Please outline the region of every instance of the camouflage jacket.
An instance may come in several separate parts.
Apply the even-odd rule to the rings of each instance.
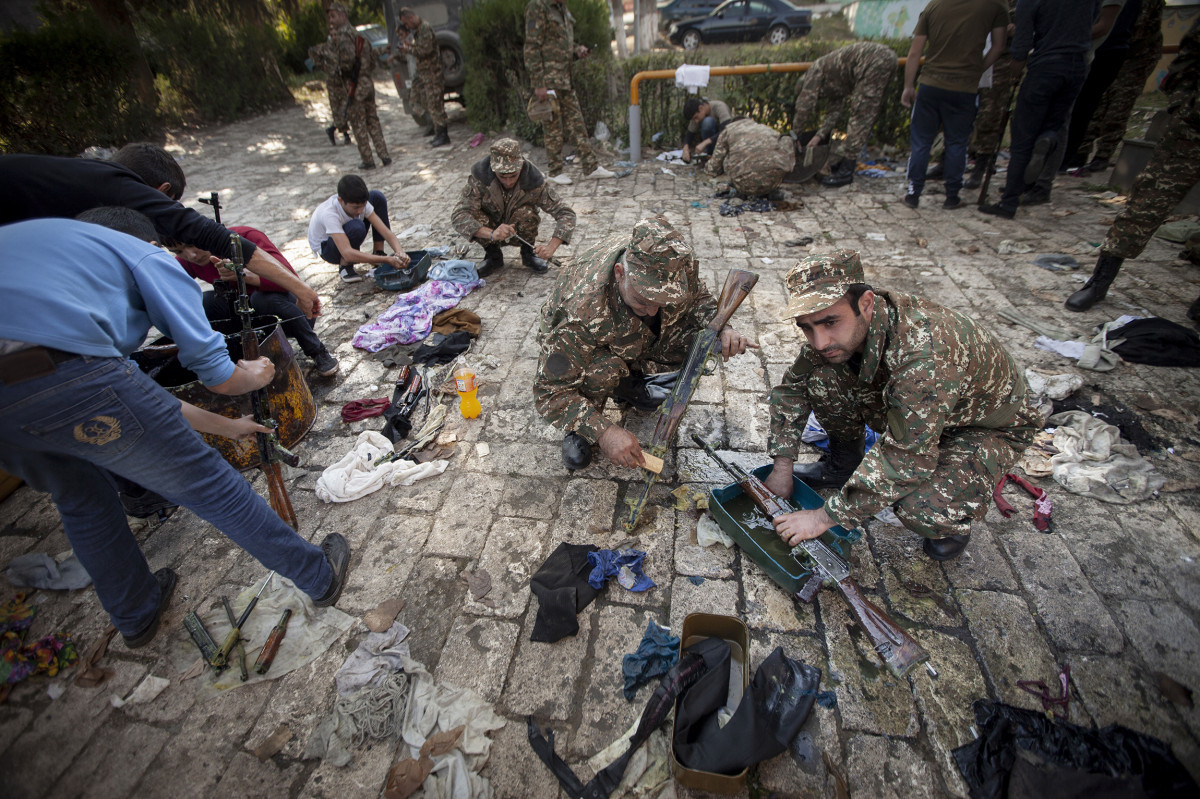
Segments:
[[[553,183],[547,181],[535,165],[527,161],[523,164],[517,184],[511,191],[506,191],[491,169],[490,158],[486,157],[474,164],[451,218],[453,228],[469,239],[482,226],[494,226],[512,220],[514,211],[525,206],[533,206],[548,213],[556,222],[553,236],[568,244],[576,226],[576,214],[558,195]]]
[[[616,287],[614,266],[629,244],[629,234],[613,234],[583,250],[560,275],[541,313],[539,336],[541,355],[534,385],[535,406],[540,416],[563,431],[574,431],[593,444],[608,425],[600,408],[583,394],[587,365],[597,356],[612,355],[628,364],[646,360],[664,339],[691,339],[713,319],[718,305],[699,276],[698,261],[693,257],[685,270],[690,296],[673,308],[661,308],[661,325],[658,337],[623,301]]]
[[[795,157],[795,142],[790,136],[780,135],[777,131],[748,119],[738,119],[729,123],[720,134],[705,170],[711,176],[727,175],[729,180],[740,193],[751,196],[765,194],[778,187],[784,175],[793,168]]]
[[[574,19],[566,5],[552,0],[531,0],[525,10],[525,28],[524,59],[531,87],[535,88],[570,89],[570,68],[575,58]]]
[[[792,128],[799,132],[816,113],[821,97],[825,98],[828,104],[826,115],[818,132],[825,144],[829,141],[833,132],[845,118],[846,102],[854,92],[860,81],[880,62],[889,62],[894,69],[898,61],[896,53],[887,45],[871,42],[859,42],[831,52],[815,60],[797,83],[797,94]],[[876,89],[881,96],[886,90],[886,84]]]
[[[372,74],[376,65],[374,52],[369,42],[364,39],[360,54],[357,50],[357,42],[360,37],[352,25],[346,24],[331,32],[329,45],[331,49],[332,62],[337,72],[345,82],[347,91],[355,85],[355,99],[365,99],[374,95],[374,86]],[[351,84],[356,61],[360,64],[356,84]]]
[[[1169,110],[1197,115],[1196,101],[1200,82],[1200,21],[1196,21],[1179,43],[1179,50],[1162,81],[1160,88],[1171,95]]]
[[[443,68],[441,63],[440,50],[433,27],[426,20],[421,20],[420,24],[416,30],[412,32],[412,42],[409,49],[416,61],[417,72],[423,75],[438,77],[442,75]]]
[[[957,312],[912,295],[879,291],[857,375],[858,384],[876,401],[858,410],[866,422],[880,437],[841,491],[826,501],[824,510],[838,523],[850,528],[918,489],[936,469],[942,433],[956,428],[977,427],[1003,429],[1026,426],[1030,418],[1039,417],[1029,398],[1023,374],[1003,345],[977,322]],[[809,372],[826,364],[805,342],[796,360],[770,395],[771,424],[768,450],[771,457],[796,457],[810,409],[804,405],[803,383]],[[851,369],[848,363],[834,368]]]

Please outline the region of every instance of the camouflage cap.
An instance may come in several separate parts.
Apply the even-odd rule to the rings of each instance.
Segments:
[[[349,13],[347,8],[342,2],[331,2],[325,11],[338,11],[347,16],[347,18]]]
[[[503,138],[493,143],[490,148],[490,165],[493,173],[509,174],[520,170],[524,162],[524,156],[519,142],[511,138]]]
[[[625,257],[625,265],[634,289],[649,302],[655,305],[670,307],[681,303],[689,293],[686,268],[692,256],[692,250],[680,234],[661,216],[643,218],[636,224]]]
[[[857,252],[850,250],[840,250],[833,253],[808,256],[787,272],[785,280],[789,298],[785,319],[791,319],[820,311],[836,303],[844,296],[851,285],[865,283],[863,269]]]

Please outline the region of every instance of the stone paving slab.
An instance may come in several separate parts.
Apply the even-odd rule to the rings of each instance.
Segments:
[[[497,798],[554,799],[562,793],[526,743],[525,715],[556,731],[558,751],[588,780],[586,762],[639,716],[650,686],[628,703],[621,694],[621,656],[635,649],[650,619],[678,630],[688,612],[728,613],[748,622],[753,666],[776,648],[819,667],[835,702],[816,706],[790,750],[752,770],[743,797],[835,796],[843,784],[854,797],[965,796],[949,752],[972,738],[971,702],[984,697],[1040,709],[1040,701],[1015,687],[1019,679],[1055,683],[1063,663],[1072,663],[1072,720],[1085,724],[1119,723],[1163,738],[1200,777],[1200,710],[1173,702],[1159,674],[1200,693],[1200,495],[1171,492],[1132,506],[1109,506],[1068,493],[1048,479],[1056,525],[1050,534],[1034,532],[1024,496],[1012,520],[990,511],[961,560],[939,565],[925,559],[913,534],[872,520],[849,559],[868,598],[893,614],[927,649],[940,677],[920,671],[900,680],[884,672],[834,590],[807,606],[788,596],[739,551],[695,544],[696,508],[678,506],[670,492],[681,483],[700,490],[729,483],[685,435],[698,431],[745,468],[766,462],[767,394],[790,364],[801,339],[784,315],[783,274],[800,257],[845,246],[861,250],[868,279],[879,288],[918,292],[977,317],[1006,343],[1022,365],[1074,373],[1073,363],[1033,347],[1034,333],[998,318],[1011,309],[1078,337],[1120,313],[1144,310],[1185,324],[1184,311],[1200,290],[1200,272],[1175,260],[1177,246],[1156,240],[1123,270],[1107,301],[1084,314],[1066,314],[1060,302],[1079,286],[1116,207],[1098,202],[1095,188],[1063,177],[1051,204],[1007,221],[929,203],[916,211],[903,206],[900,178],[859,179],[847,188],[788,187],[796,211],[720,217],[709,180],[691,168],[648,165],[611,183],[577,180],[561,192],[579,213],[580,226],[564,257],[661,209],[695,247],[711,290],[718,290],[728,268],[755,270],[761,280],[732,323],[763,346],[704,378],[639,528],[624,532],[625,499],[641,489],[637,474],[602,463],[569,477],[559,463],[560,434],[537,417],[528,388],[537,367],[537,315],[554,279],[524,270],[516,257],[460,304],[483,318],[483,335],[471,348],[480,375],[482,416],[470,422],[451,415],[442,439],[454,454],[447,473],[410,487],[390,488],[354,502],[327,506],[313,495],[314,480],[378,420],[343,425],[337,411],[350,399],[390,395],[394,372],[348,344],[355,331],[395,299],[369,281],[349,286],[308,250],[304,234],[311,211],[359,161],[353,147],[329,147],[323,131],[329,111],[319,101],[226,126],[177,133],[168,144],[188,173],[187,199],[218,189],[227,223],[253,225],[266,232],[321,295],[326,310],[316,329],[343,364],[336,378],[309,377],[319,413],[288,482],[304,536],[344,532],[354,547],[349,585],[338,606],[357,618],[385,599],[402,597],[412,654],[439,679],[474,688],[505,718],[484,771]],[[334,702],[334,672],[367,631],[358,623],[304,670],[203,701],[182,674],[183,613],[261,580],[262,567],[193,515],[182,510],[137,532],[152,567],[173,566],[182,578],[155,644],[132,653],[115,640],[103,662],[115,676],[100,688],[84,689],[59,676],[66,693],[51,701],[43,677],[17,684],[0,716],[0,772],[10,796],[378,796],[400,745],[389,741],[362,748],[346,770],[303,759],[304,745]],[[395,230],[428,223],[432,235],[404,240],[406,250],[457,242],[447,219],[469,167],[487,151],[469,148],[461,109],[452,114],[452,147],[431,151],[401,110],[392,87],[379,83],[381,115],[395,162],[363,176],[390,197]],[[560,541],[641,548],[657,588],[638,596],[611,585],[579,615],[580,634],[552,645],[528,640],[538,608],[527,580]],[[1108,374],[1084,373],[1083,397],[1103,396],[1145,411],[1145,427],[1175,449],[1144,454],[1171,480],[1195,479],[1200,461],[1200,381],[1192,370],[1122,365]],[[69,549],[52,503],[24,487],[0,505],[0,558]],[[33,636],[66,629],[84,651],[108,626],[91,590],[39,593]],[[108,697],[127,694],[148,673],[172,682],[153,703],[113,709]],[[1085,269],[1054,274],[1031,264],[1040,252],[1071,252]],[[276,756],[261,762],[249,752],[284,724],[294,735]],[[609,407],[605,415],[647,439],[655,420]],[[495,587],[482,602],[471,598],[463,573],[486,570]],[[1003,255],[1004,241],[1026,242],[1035,252]],[[784,244],[806,234],[816,240],[805,248]]]

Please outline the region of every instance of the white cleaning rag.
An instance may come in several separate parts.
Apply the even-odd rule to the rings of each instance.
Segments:
[[[699,88],[708,87],[710,76],[710,67],[706,65],[693,65],[683,64],[676,69],[675,78],[677,87],[685,88],[691,93],[696,93]]]
[[[324,502],[346,502],[361,498],[387,485],[393,486],[410,485],[425,478],[443,473],[448,466],[448,461],[438,460],[420,464],[410,460],[391,461],[375,466],[375,461],[382,456],[392,454],[394,450],[391,442],[381,434],[373,431],[367,431],[360,434],[354,446],[349,453],[336,463],[325,469],[315,486],[316,495]]]

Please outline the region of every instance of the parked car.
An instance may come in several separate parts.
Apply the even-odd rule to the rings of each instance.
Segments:
[[[728,0],[706,16],[683,19],[673,24],[669,33],[669,41],[690,50],[707,43],[755,41],[765,38],[772,44],[780,44],[793,37],[807,35],[812,27],[812,10],[798,8],[785,0]]]
[[[391,52],[398,52],[396,29],[399,9],[406,4],[433,27],[439,44],[443,70],[444,86],[447,98],[463,102],[461,91],[466,79],[465,57],[458,33],[461,10],[470,5],[470,0],[435,0],[431,2],[406,2],[402,0],[385,0],[384,5],[385,16],[389,30],[384,30],[386,49],[381,53],[373,41],[380,62],[391,73],[406,113],[412,115],[409,94],[415,69],[415,61],[412,57],[396,59],[389,64],[386,55]],[[363,26],[371,29],[381,26]]]
[[[660,23],[664,26],[681,19],[707,15],[721,4],[722,0],[662,0],[656,5],[660,16]]]

